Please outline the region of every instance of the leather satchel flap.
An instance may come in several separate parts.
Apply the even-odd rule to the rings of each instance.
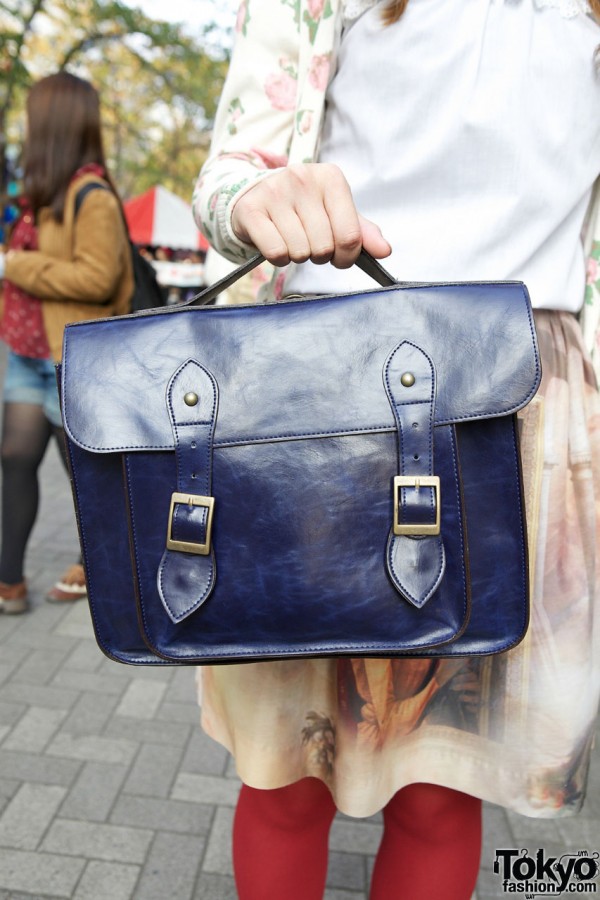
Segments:
[[[506,415],[525,406],[538,389],[541,371],[530,303],[525,286],[517,282],[502,282],[392,287],[345,295],[246,307],[176,308],[70,325],[65,330],[62,381],[62,398],[66,429],[71,439],[83,449],[99,452],[171,449],[175,445],[165,397],[172,373],[190,358],[209,370],[218,386],[220,400],[213,447],[310,436],[395,430],[396,424],[384,385],[384,368],[390,353],[401,341],[412,341],[432,359],[436,372],[435,425]]]

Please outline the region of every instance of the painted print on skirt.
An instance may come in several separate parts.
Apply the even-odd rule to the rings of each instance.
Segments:
[[[310,775],[328,784],[339,810],[351,816],[366,817],[381,809],[396,791],[412,782],[430,782],[454,788],[535,818],[576,814],[582,805],[597,711],[600,680],[600,614],[597,564],[600,530],[600,399],[575,316],[561,311],[537,311],[535,315],[544,373],[539,394],[521,415],[521,442],[529,533],[532,586],[531,624],[525,640],[515,649],[494,657],[457,659],[348,659],[304,660],[203,667],[197,671],[204,730],[234,753],[240,778],[254,788],[276,788]]]

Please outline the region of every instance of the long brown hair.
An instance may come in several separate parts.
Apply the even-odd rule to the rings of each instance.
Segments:
[[[390,25],[397,21],[401,17],[405,10],[409,0],[392,0],[384,9],[382,13],[383,21],[385,25]],[[595,17],[600,18],[600,0],[589,0],[592,13]]]
[[[34,212],[43,207],[50,207],[55,220],[63,221],[65,195],[72,176],[83,165],[94,163],[106,168],[101,132],[99,95],[90,83],[66,71],[61,71],[37,81],[29,91],[27,102],[27,133],[24,164],[24,192]]]

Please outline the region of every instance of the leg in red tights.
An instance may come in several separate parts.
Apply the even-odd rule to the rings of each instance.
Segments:
[[[469,795],[439,786],[419,783],[407,786],[396,794],[383,810],[384,832],[374,869],[370,896],[371,900],[470,900],[476,884],[481,854],[481,801]]]
[[[279,789],[263,790],[242,786],[235,814],[233,833],[233,862],[239,900],[322,900],[327,872],[329,830],[336,811],[330,792],[323,782],[314,778],[305,778],[298,782]]]

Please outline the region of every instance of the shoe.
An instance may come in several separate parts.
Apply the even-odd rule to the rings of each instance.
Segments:
[[[73,564],[68,569],[46,594],[47,601],[56,603],[73,602],[78,600],[87,598],[87,590],[84,570],[82,564]]]
[[[7,614],[20,614],[28,611],[29,605],[26,582],[23,581],[10,585],[0,581],[0,612]]]

